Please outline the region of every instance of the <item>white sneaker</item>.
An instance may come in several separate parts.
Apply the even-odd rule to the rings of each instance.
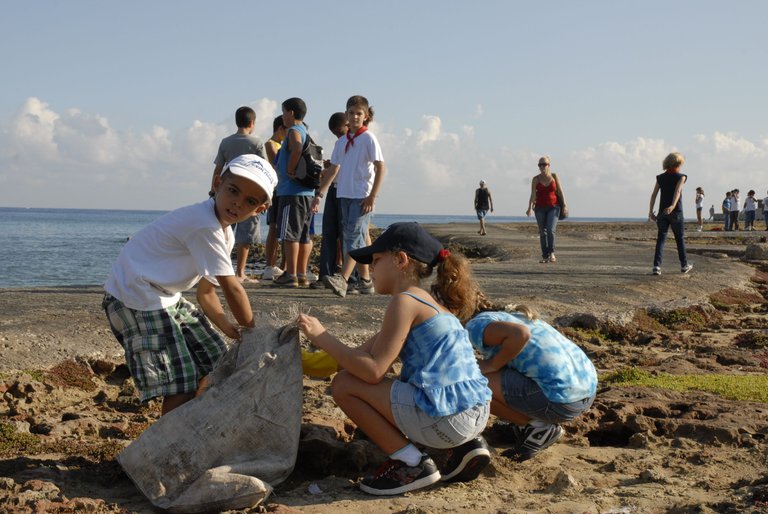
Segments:
[[[689,263],[689,264],[685,265],[687,266],[681,267],[681,273],[685,274],[686,273],[687,273],[693,269],[693,265]]]
[[[283,270],[276,266],[269,266],[264,269],[262,276],[261,275],[262,280],[273,280],[283,274]]]
[[[661,268],[657,266],[655,267],[653,267],[652,274],[655,275],[661,275]]]
[[[316,275],[312,272],[308,270],[306,274],[306,277],[309,283],[316,282],[318,279],[317,275]]]

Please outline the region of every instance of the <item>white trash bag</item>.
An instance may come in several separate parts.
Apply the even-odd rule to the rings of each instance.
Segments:
[[[274,486],[285,480],[292,471],[296,460],[300,435],[302,410],[302,369],[298,333],[294,324],[277,328],[262,318],[256,328],[245,331],[241,342],[232,346],[222,357],[211,374],[211,387],[200,396],[163,416],[120,453],[118,462],[145,496],[157,507],[173,512],[188,513],[241,509],[253,506],[267,498]]]

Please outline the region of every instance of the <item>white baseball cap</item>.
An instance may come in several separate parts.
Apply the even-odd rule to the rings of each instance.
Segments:
[[[480,185],[484,185],[486,183],[485,180],[480,180]]]
[[[267,194],[270,200],[274,190],[277,185],[277,176],[271,164],[260,156],[253,154],[244,154],[234,158],[225,165],[224,170],[228,170],[234,175],[242,177],[255,183],[261,187]]]

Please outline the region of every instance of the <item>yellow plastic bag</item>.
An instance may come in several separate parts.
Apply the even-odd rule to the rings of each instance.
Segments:
[[[319,351],[311,352],[302,348],[301,353],[302,368],[304,374],[314,378],[326,378],[338,371],[338,365],[334,358],[324,351]]]

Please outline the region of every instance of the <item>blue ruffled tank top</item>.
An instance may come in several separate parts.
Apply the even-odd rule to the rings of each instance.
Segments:
[[[481,373],[467,332],[454,315],[442,312],[433,304],[407,292],[405,294],[437,311],[436,315],[411,328],[400,354],[402,367],[400,379],[417,388],[415,400],[417,406],[429,415],[435,417],[456,414],[474,406],[488,403],[492,396],[487,380]]]

